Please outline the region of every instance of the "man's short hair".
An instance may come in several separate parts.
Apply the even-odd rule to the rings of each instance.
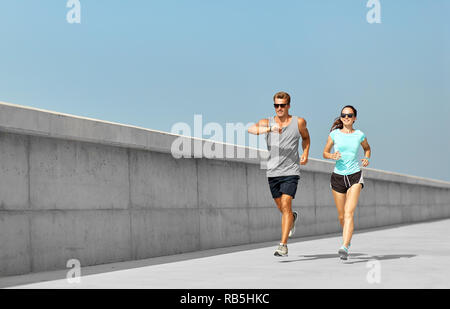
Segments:
[[[290,104],[290,95],[288,93],[281,91],[282,92],[278,92],[274,95],[273,99],[275,102],[275,99],[283,99],[287,100],[287,104]]]

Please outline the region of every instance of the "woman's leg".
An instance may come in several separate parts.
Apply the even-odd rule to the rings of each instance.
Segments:
[[[338,214],[338,219],[342,228],[344,227],[344,218],[345,210],[346,194],[344,193],[340,193],[334,190],[332,190],[333,195],[336,207]]]
[[[344,210],[344,219],[343,238],[344,246],[348,247],[352,237],[354,229],[354,214],[359,198],[362,187],[362,184],[354,184],[347,192],[346,200]]]

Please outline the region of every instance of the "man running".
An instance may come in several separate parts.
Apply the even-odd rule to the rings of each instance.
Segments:
[[[295,233],[295,224],[299,217],[298,212],[292,210],[292,200],[295,196],[300,176],[300,165],[304,165],[308,162],[308,158],[310,146],[310,138],[305,119],[295,116],[289,115],[290,101],[290,97],[288,93],[284,92],[278,92],[273,97],[276,116],[261,120],[249,128],[248,132],[252,134],[267,134],[266,138],[269,154],[269,158],[267,162],[267,176],[272,196],[276,204],[282,215],[281,230],[282,228],[281,241],[274,254],[276,256],[288,256],[287,240]],[[299,158],[299,140],[301,136],[303,153]]]

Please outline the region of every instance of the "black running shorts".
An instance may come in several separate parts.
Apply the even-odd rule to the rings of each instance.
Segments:
[[[340,175],[333,172],[331,176],[331,181],[330,185],[333,190],[338,192],[341,193],[346,193],[349,188],[353,185],[358,183],[362,185],[362,189],[364,187],[364,183],[362,173],[360,170],[359,172],[349,175]]]
[[[291,196],[294,200],[297,189],[298,183],[300,177],[298,175],[295,175],[291,176],[268,177],[268,181],[273,199],[281,197],[282,194],[286,194]]]

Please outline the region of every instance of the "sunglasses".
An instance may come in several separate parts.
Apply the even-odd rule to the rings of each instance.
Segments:
[[[279,108],[278,107],[284,108],[289,104],[274,104],[275,109]]]
[[[353,118],[354,114],[352,113],[346,114],[342,113],[341,116],[341,118],[346,118],[347,115],[350,119]]]

